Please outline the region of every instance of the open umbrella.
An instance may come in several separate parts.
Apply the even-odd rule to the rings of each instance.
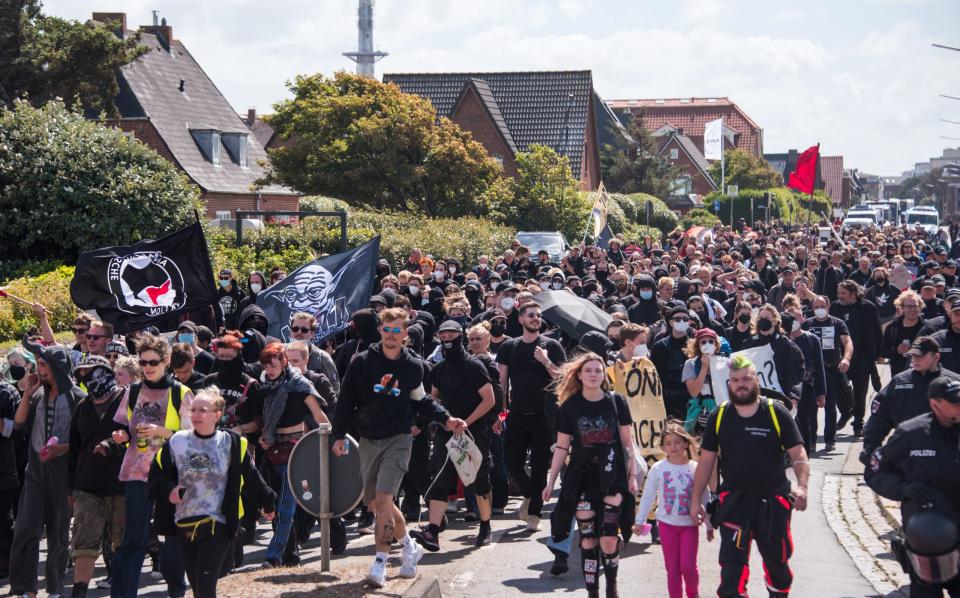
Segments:
[[[535,295],[534,300],[542,309],[543,316],[546,321],[558,327],[566,334],[579,341],[582,336],[588,332],[595,331],[606,333],[606,328],[613,319],[610,315],[599,308],[589,300],[581,298],[566,290],[544,291]]]

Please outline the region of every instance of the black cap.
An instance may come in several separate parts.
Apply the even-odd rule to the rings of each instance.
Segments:
[[[439,327],[437,331],[438,333],[445,332],[456,332],[462,334],[463,330],[460,324],[455,321],[451,320],[445,320]]]
[[[369,303],[371,304],[377,303],[381,304],[385,306],[387,302],[384,296],[379,294],[371,296]]]
[[[942,399],[954,404],[960,403],[960,380],[944,376],[940,376],[932,381],[928,388],[928,399]]]
[[[682,305],[675,305],[668,309],[666,313],[668,319],[672,318],[675,314],[681,313],[689,317],[689,310],[685,305],[681,304]]]
[[[185,330],[195,334],[197,333],[197,327],[195,323],[191,321],[187,320],[182,322],[178,325],[177,332]]]
[[[936,340],[928,336],[922,336],[915,339],[910,349],[906,354],[913,356],[940,352],[940,345]]]
[[[752,280],[744,283],[744,289],[753,291],[758,293],[762,295],[766,295],[766,287],[762,281],[756,280]]]
[[[503,292],[512,290],[513,291],[518,291],[517,286],[513,282],[509,280],[504,280],[497,288],[497,292]]]
[[[796,264],[790,262],[784,267],[779,269],[779,273],[791,272],[796,273],[798,270]]]
[[[957,264],[955,260],[951,259],[948,259],[943,262],[942,267],[945,268],[953,267],[957,267]]]
[[[943,255],[947,253],[947,249],[942,246],[938,246],[934,251],[935,254],[939,255]]]
[[[937,285],[934,281],[933,277],[930,277],[922,279],[921,284],[921,288],[926,287],[934,287]]]
[[[937,274],[939,275],[934,275],[931,279],[935,285],[945,285],[946,283],[945,278],[941,275]]]

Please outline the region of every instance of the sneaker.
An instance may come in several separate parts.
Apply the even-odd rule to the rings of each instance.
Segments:
[[[653,522],[651,528],[651,544],[660,544],[660,535],[659,528],[656,522]]]
[[[555,557],[550,569],[550,574],[554,576],[559,576],[569,571],[568,559],[567,555],[562,554],[558,552]]]
[[[490,526],[481,524],[479,531],[474,543],[475,547],[480,547],[485,546],[491,544],[492,540],[492,532]]]
[[[379,559],[375,559],[365,579],[367,583],[377,588],[381,588],[385,585],[386,575],[386,563]]]
[[[374,524],[374,519],[373,515],[368,513],[359,518],[357,525],[357,533],[360,535],[371,535],[375,533]]]
[[[399,574],[400,578],[414,578],[417,574],[417,565],[424,553],[423,548],[415,541],[410,541],[403,547],[401,555],[401,566]]]
[[[495,515],[502,515],[505,513],[505,509],[501,507],[496,507],[492,508],[492,514]]]
[[[862,427],[858,428],[854,427],[854,434],[855,438],[859,438],[858,439],[863,437],[863,429]]]
[[[438,536],[437,532],[431,529],[431,525],[409,533],[413,539],[427,550],[431,552],[438,552],[440,548]]]
[[[825,452],[830,453],[834,451],[835,449],[835,443],[826,443],[824,449]]]
[[[539,516],[534,515],[530,515],[527,519],[526,530],[530,532],[535,532],[539,530],[541,519]]]
[[[836,430],[839,431],[843,429],[849,422],[853,418],[852,412],[851,414],[841,415],[837,423]]]
[[[528,519],[529,513],[529,508],[530,498],[524,498],[521,504],[519,511],[519,518],[524,521]]]
[[[266,559],[261,565],[261,569],[271,569],[280,568],[283,566],[280,560],[272,559]]]
[[[109,577],[96,581],[95,587],[99,589],[111,589],[112,581],[110,577]]]
[[[164,579],[163,578],[163,574],[159,571],[150,571],[149,575],[151,579],[156,581]]]

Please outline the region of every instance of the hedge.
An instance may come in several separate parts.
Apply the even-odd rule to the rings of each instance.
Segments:
[[[24,299],[41,303],[47,308],[50,323],[54,330],[60,331],[69,329],[77,310],[70,298],[69,288],[74,272],[73,266],[59,266],[55,270],[33,277],[27,277],[11,280],[5,286],[5,290]],[[37,326],[37,320],[30,307],[12,299],[0,299],[0,340],[18,339],[32,327]]]
[[[823,216],[829,216],[833,206],[830,198],[821,191],[815,192],[812,214],[808,208],[810,199],[808,195],[802,195],[784,187],[765,190],[741,190],[736,198],[716,192],[709,194],[704,200],[705,205],[712,207],[715,200],[721,201],[719,217],[724,224],[730,225],[730,202],[733,201],[733,223],[742,218],[750,225],[751,221],[750,207],[752,198],[755,212],[754,220],[765,219],[765,211],[761,211],[758,207],[765,199],[767,191],[773,193],[773,200],[770,206],[770,218],[790,223],[805,223],[809,213],[811,221],[815,222]]]

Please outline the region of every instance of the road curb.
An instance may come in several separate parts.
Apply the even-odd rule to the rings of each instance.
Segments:
[[[421,577],[402,594],[402,598],[442,598],[439,582],[436,577]]]
[[[900,503],[896,502],[877,495],[876,500],[881,513],[888,523],[895,531],[899,532],[901,527],[901,518]]]

